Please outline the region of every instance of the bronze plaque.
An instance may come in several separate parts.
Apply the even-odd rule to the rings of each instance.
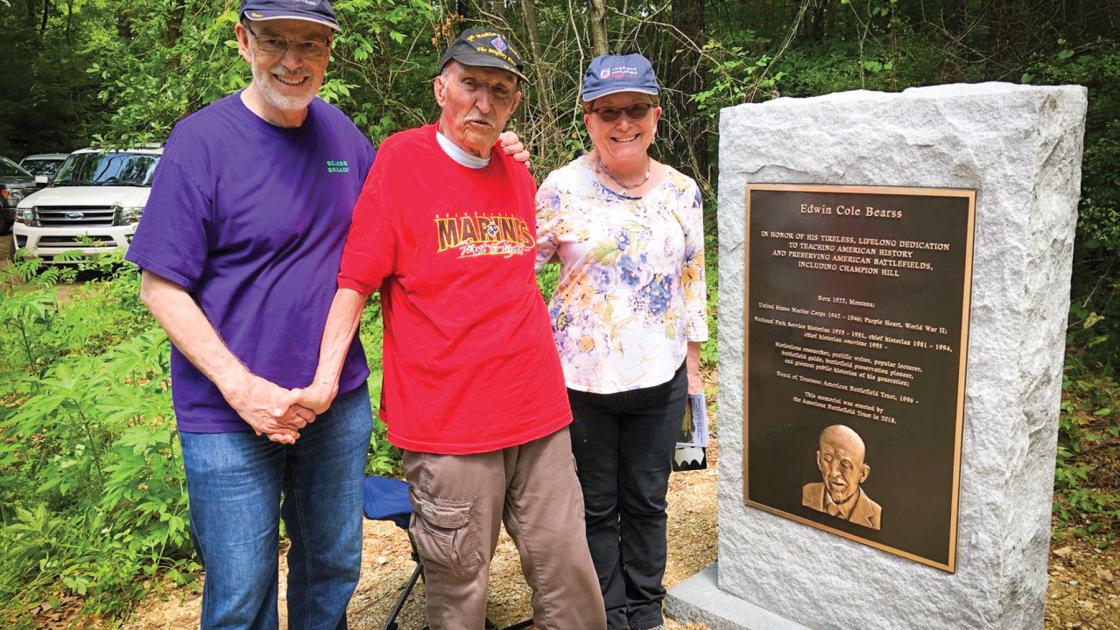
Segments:
[[[747,188],[747,241],[744,370],[744,494],[746,504],[949,572],[955,571],[957,515],[975,204],[974,190],[844,186],[751,184]]]

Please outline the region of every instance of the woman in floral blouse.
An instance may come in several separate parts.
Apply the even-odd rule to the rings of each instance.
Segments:
[[[652,159],[648,154],[662,110],[659,104],[659,85],[649,61],[639,54],[598,56],[588,67],[581,92],[584,119],[594,150],[550,174],[537,192],[538,268],[555,258],[563,267],[550,306],[554,335],[565,373],[574,420],[570,430],[585,501],[587,536],[602,588],[610,628],[658,628],[663,622],[661,608],[666,551],[666,495],[673,453],[688,393],[702,391],[698,372],[700,343],[707,339],[702,203],[696,182],[676,170]]]

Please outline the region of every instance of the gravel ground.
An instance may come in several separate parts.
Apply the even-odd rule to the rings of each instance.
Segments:
[[[1046,607],[1046,629],[1064,629],[1105,630],[1120,628],[1120,546],[1115,545],[1104,551],[1070,536],[1055,536],[1051,543],[1049,578]]]
[[[673,474],[670,480],[668,537],[671,542],[665,580],[668,589],[716,561],[716,484],[715,467],[717,448],[709,451],[709,470]],[[382,628],[414,568],[406,534],[391,523],[366,521],[364,528],[363,564],[361,578],[349,609],[349,626],[354,630],[372,630]],[[517,550],[503,529],[491,568],[488,617],[503,628],[531,617],[530,591],[521,574]],[[138,609],[135,621],[124,626],[133,630],[149,630],[198,627],[200,596],[166,591],[149,597]],[[423,581],[417,585],[398,619],[401,630],[417,630],[425,625],[423,605]],[[285,603],[286,563],[281,555],[280,611],[282,626],[286,624]],[[667,621],[667,628],[696,630],[705,627],[697,624],[682,625]]]
[[[716,539],[715,470],[709,470],[674,474],[670,483],[669,537],[672,541],[665,582],[669,588],[716,561]],[[362,576],[349,608],[349,626],[355,630],[370,630],[382,628],[413,568],[406,534],[391,523],[365,521]],[[503,531],[491,568],[488,617],[501,626],[512,625],[531,616],[529,589],[521,575],[517,551],[507,534]],[[134,630],[148,630],[197,627],[200,597],[193,593],[181,598],[179,593],[166,592],[146,600],[138,611],[136,621],[125,626]],[[403,630],[415,630],[424,626],[423,585],[419,582],[397,621]],[[280,612],[284,624],[286,565],[281,557]],[[669,622],[668,628],[699,630],[700,625],[683,626]]]

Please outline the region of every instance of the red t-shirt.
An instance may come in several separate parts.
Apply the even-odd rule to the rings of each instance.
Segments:
[[[394,134],[382,143],[358,201],[342,258],[338,285],[367,295],[380,288],[384,321],[383,384],[380,413],[392,443],[407,450],[445,454],[481,453],[530,442],[569,425],[571,417],[562,370],[552,338],[548,313],[534,277],[535,240],[535,185],[525,166],[514,162],[497,147],[487,167],[475,170],[456,163],[438,146],[434,124]]]

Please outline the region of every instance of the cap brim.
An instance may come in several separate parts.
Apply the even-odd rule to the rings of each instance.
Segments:
[[[340,27],[337,23],[318,15],[293,11],[268,11],[250,10],[241,15],[254,22],[260,22],[285,19],[308,21],[326,26],[336,31],[341,31]]]
[[[659,95],[659,89],[649,88],[621,87],[615,88],[607,88],[582,94],[580,95],[581,100],[589,102],[608,95],[627,92],[651,95]]]
[[[452,56],[448,61],[453,59],[464,65],[478,67],[488,67],[507,71],[515,75],[522,81],[528,83],[529,79],[524,74],[491,55],[479,53],[460,53]]]

